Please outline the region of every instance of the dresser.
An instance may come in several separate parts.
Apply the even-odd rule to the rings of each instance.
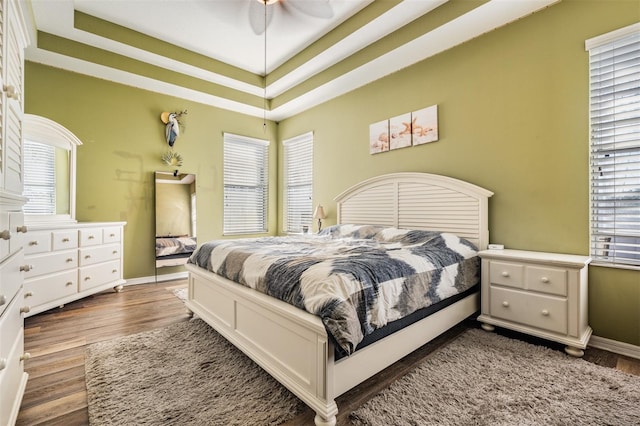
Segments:
[[[27,200],[22,196],[23,188],[22,127],[23,109],[24,49],[29,42],[20,2],[16,0],[0,0],[0,43],[1,47],[0,70],[0,426],[13,425],[16,420],[26,385],[28,376],[24,371],[24,361],[29,355],[24,352],[24,314],[29,311],[28,303],[24,300],[23,278],[26,267],[24,261],[23,240],[28,231],[24,224],[23,206]]]
[[[482,260],[481,295],[481,314],[478,318],[484,330],[491,331],[497,326],[525,333],[567,345],[564,350],[569,354],[578,357],[582,356],[593,330],[588,324],[588,265],[592,259],[585,256],[515,250],[486,250],[479,253]]]
[[[123,228],[126,222],[104,222],[102,223],[77,223],[62,225],[31,225],[25,241],[25,260],[24,283],[25,298],[30,307],[27,317],[110,288],[120,291],[125,281],[123,277]]]

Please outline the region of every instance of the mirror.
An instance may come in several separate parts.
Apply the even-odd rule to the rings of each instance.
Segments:
[[[197,244],[196,235],[196,180],[194,174],[190,174],[155,171],[155,216],[156,224],[155,228],[156,268],[185,264],[188,258],[195,249]]]
[[[24,194],[29,200],[24,206],[25,220],[28,223],[75,222],[76,147],[83,144],[73,133],[58,123],[44,117],[25,113],[23,122],[24,154]]]

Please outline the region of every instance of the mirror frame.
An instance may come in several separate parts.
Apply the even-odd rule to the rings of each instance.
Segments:
[[[24,114],[22,125],[23,135],[23,139],[48,145],[69,151],[69,213],[58,215],[35,215],[25,214],[25,222],[28,224],[77,222],[75,218],[76,202],[76,147],[82,144],[81,140],[69,130],[58,123],[45,117],[32,114]]]

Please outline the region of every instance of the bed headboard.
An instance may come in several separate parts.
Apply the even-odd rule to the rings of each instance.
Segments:
[[[469,240],[481,249],[486,249],[489,242],[488,219],[488,198],[492,196],[493,192],[464,181],[440,175],[424,173],[403,172],[383,175],[368,179],[348,189],[336,197],[337,207],[337,221],[341,224],[369,224],[411,229],[430,230],[453,233]]]

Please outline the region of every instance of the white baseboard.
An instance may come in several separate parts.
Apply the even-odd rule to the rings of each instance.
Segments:
[[[627,356],[633,358],[640,359],[640,346],[630,344],[601,337],[597,336],[592,336],[589,341],[588,346],[609,351],[617,354]]]
[[[132,285],[145,284],[151,283],[185,279],[188,277],[188,273],[185,271],[181,272],[143,277],[133,278],[126,278],[126,286]]]

